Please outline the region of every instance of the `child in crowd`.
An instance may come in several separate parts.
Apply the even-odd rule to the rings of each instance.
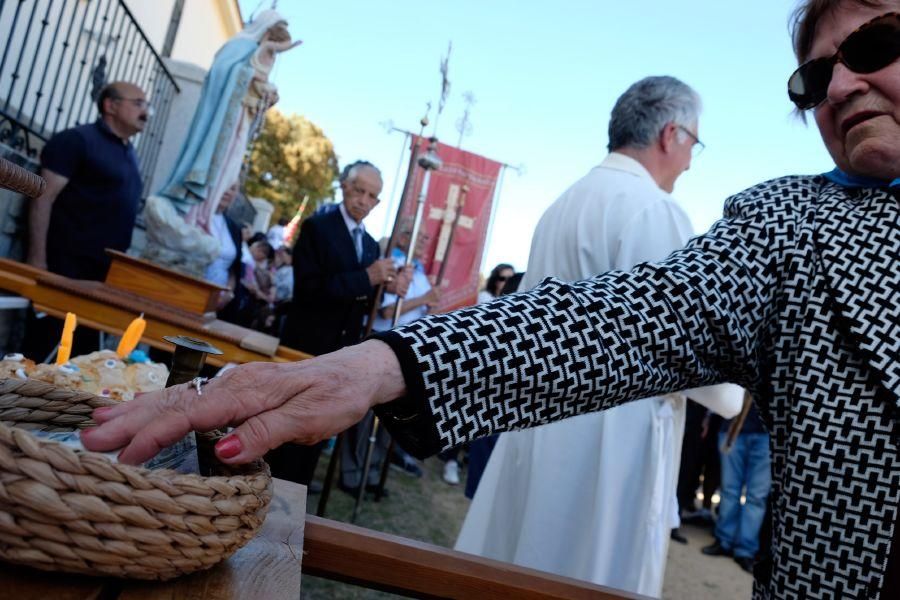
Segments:
[[[252,237],[249,250],[253,262],[245,267],[244,285],[255,299],[255,304],[251,328],[261,331],[265,330],[266,323],[271,315],[275,296],[273,273],[270,267],[274,254],[273,249],[264,236],[254,242]]]
[[[273,335],[280,336],[284,321],[293,298],[294,277],[292,263],[292,251],[290,247],[283,246],[275,251],[274,269],[274,311],[267,325],[267,331]]]

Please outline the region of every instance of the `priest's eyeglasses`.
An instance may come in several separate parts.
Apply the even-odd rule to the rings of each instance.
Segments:
[[[689,136],[693,140],[693,144],[691,150],[692,158],[695,158],[701,154],[705,148],[705,144],[698,138],[699,137],[687,128],[681,125],[677,125],[679,129]]]

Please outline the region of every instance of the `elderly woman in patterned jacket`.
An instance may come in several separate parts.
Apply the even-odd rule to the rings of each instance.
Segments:
[[[85,435],[85,445],[98,451],[122,447],[122,461],[142,461],[193,429],[238,425],[216,450],[224,462],[243,463],[288,440],[310,444],[344,430],[374,406],[395,437],[412,453],[424,456],[494,432],[522,428],[667,392],[730,380],[750,390],[771,438],[772,482],[769,553],[755,568],[754,598],[898,598],[900,565],[900,456],[900,112],[900,0],[805,0],[796,13],[794,40],[800,67],[789,77],[789,96],[800,111],[811,111],[837,169],[823,175],[786,177],[760,184],[727,200],[723,221],[663,261],[569,285],[550,279],[534,290],[456,312],[428,317],[339,352],[294,364],[254,364],[236,368],[210,383],[202,397],[186,386],[146,395],[140,400],[95,412],[99,427]]]

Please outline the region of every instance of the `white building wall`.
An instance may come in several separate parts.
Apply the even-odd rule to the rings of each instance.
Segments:
[[[133,15],[151,43],[154,49],[159,53],[163,45],[175,0],[124,0],[125,4]],[[207,0],[187,0],[188,4],[195,2],[206,3]]]
[[[193,63],[207,70],[211,65],[215,54],[224,43],[242,28],[241,16],[235,0],[186,0],[171,57],[176,60]],[[160,52],[164,43],[175,0],[124,0],[157,51]]]

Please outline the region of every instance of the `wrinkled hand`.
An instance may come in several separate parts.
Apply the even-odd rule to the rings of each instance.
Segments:
[[[82,431],[82,442],[91,451],[110,451],[122,448],[118,458],[123,463],[140,464],[181,439],[192,430],[205,431],[236,425],[235,430],[216,445],[216,454],[223,463],[238,464],[249,462],[286,442],[313,444],[343,431],[360,420],[372,406],[400,397],[406,392],[397,357],[386,344],[375,339],[322,356],[294,363],[252,363],[230,369],[204,386],[200,397],[193,386],[185,384],[145,394],[129,402],[94,410],[93,418],[100,426]]]
[[[384,258],[376,261],[369,266],[366,270],[371,285],[376,286],[385,283],[391,283],[394,279],[396,275],[396,268],[392,259],[388,258]]]
[[[386,285],[387,291],[397,295],[398,297],[405,298],[409,290],[411,284],[413,273],[413,268],[410,266],[406,266],[399,270],[395,278]]]

